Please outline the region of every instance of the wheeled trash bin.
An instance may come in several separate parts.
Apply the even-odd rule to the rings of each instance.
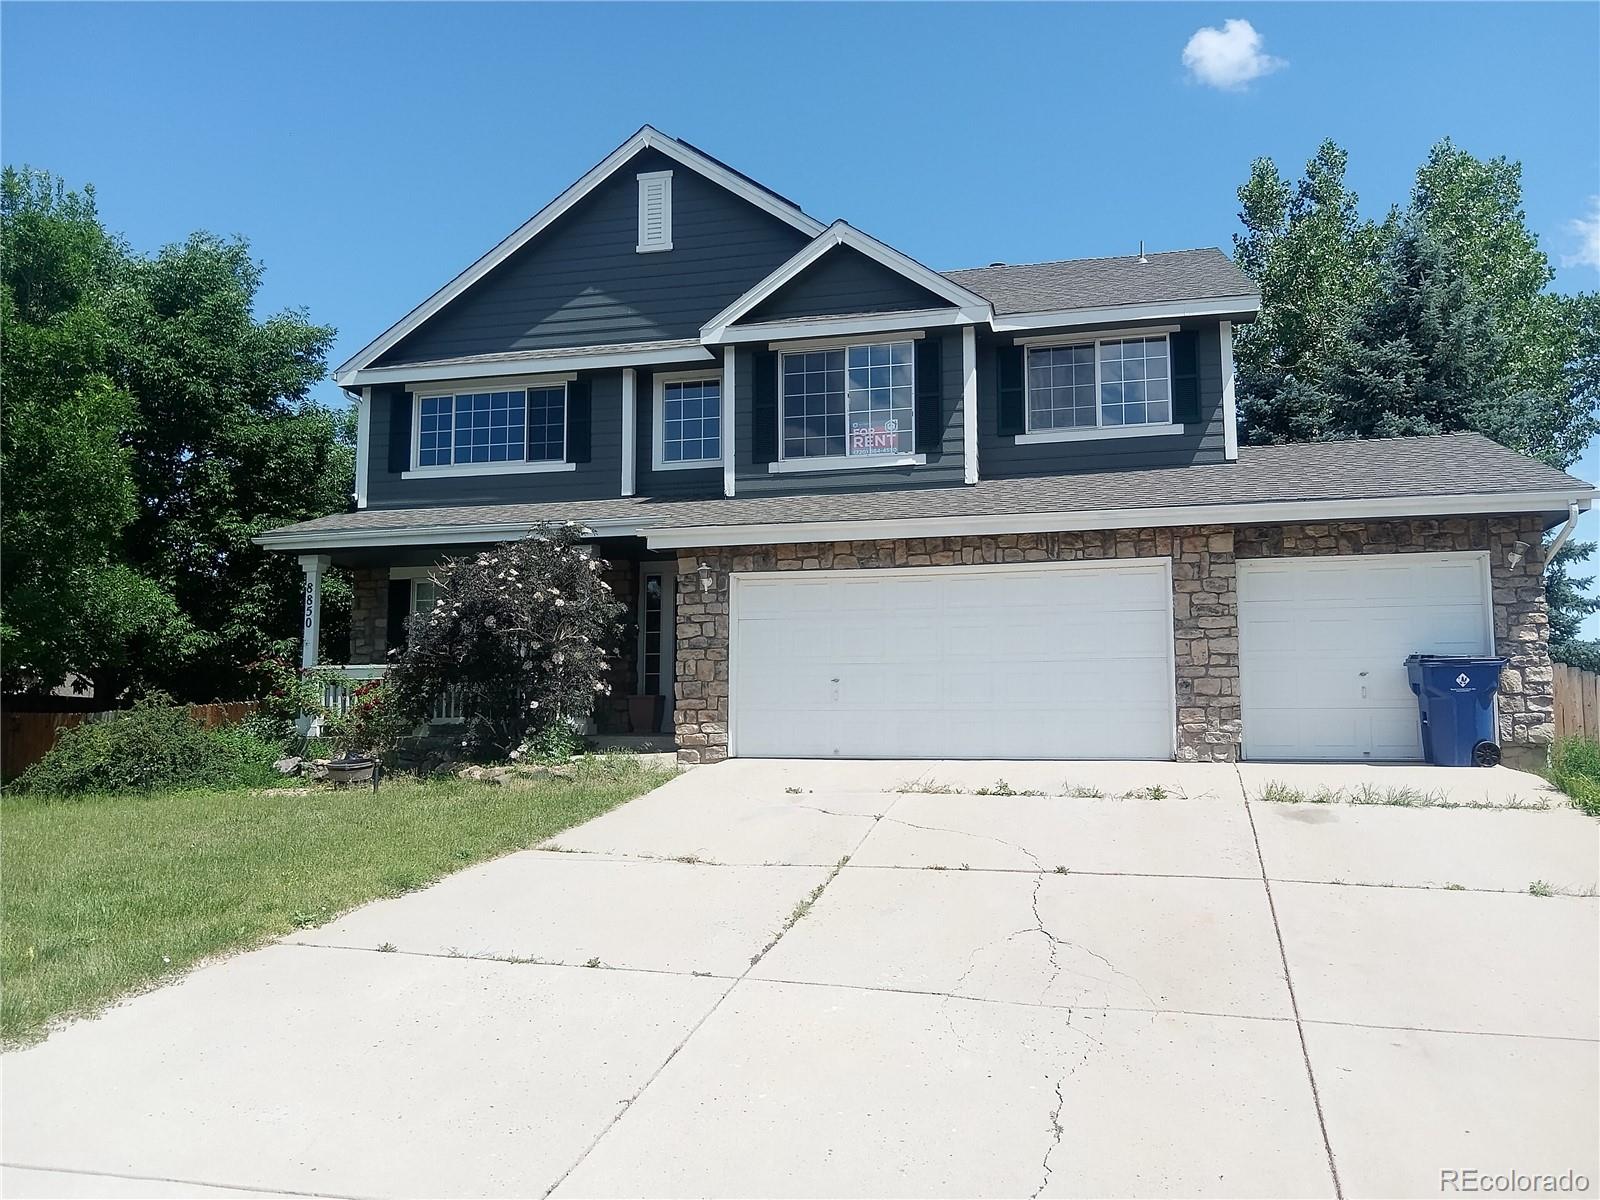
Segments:
[[[1493,767],[1501,761],[1501,750],[1495,739],[1493,704],[1505,658],[1413,654],[1405,660],[1410,686],[1418,698],[1422,746],[1427,763],[1436,765]]]

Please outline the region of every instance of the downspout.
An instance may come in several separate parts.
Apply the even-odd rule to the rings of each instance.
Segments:
[[[1574,501],[1569,503],[1567,520],[1544,556],[1544,569],[1551,563],[1574,531],[1580,514],[1578,503]]]

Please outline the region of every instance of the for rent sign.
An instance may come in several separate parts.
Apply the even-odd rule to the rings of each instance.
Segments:
[[[895,454],[900,452],[899,437],[899,423],[892,418],[880,424],[869,423],[853,425],[850,433],[849,454],[854,455],[869,455]]]

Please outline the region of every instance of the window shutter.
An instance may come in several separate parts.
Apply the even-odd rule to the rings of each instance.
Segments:
[[[591,459],[591,415],[590,388],[588,379],[582,378],[568,382],[566,390],[566,431],[567,461],[575,463],[588,463]]]
[[[1026,432],[1024,373],[1025,349],[1019,346],[1001,346],[996,349],[998,412],[998,433],[1002,436],[1020,435]]]
[[[406,646],[408,639],[408,623],[411,611],[412,579],[391,579],[388,585],[386,650],[400,650]]]
[[[752,352],[752,460],[754,464],[764,465],[777,461],[779,453],[780,419],[778,388],[779,357],[776,352],[758,349]]]
[[[915,451],[934,457],[942,451],[945,427],[943,407],[942,336],[936,333],[915,343],[916,430]]]
[[[411,468],[411,455],[413,400],[410,394],[402,391],[391,395],[388,458],[388,471],[393,474],[399,474]]]
[[[638,237],[636,249],[639,253],[670,250],[672,246],[672,171],[644,173],[638,174]]]
[[[1176,424],[1192,424],[1200,421],[1196,351],[1196,331],[1181,331],[1169,335],[1171,371],[1172,419]]]

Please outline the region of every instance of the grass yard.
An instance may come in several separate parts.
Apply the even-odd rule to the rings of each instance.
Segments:
[[[663,783],[670,774],[621,759],[587,761],[571,779],[544,777],[502,786],[456,780],[390,779],[376,796],[365,789],[274,796],[253,790],[102,796],[65,800],[10,795],[0,802],[0,978],[0,1039],[10,1046],[38,1039],[58,1017],[88,1013],[123,994],[174,977],[211,955],[249,947],[299,927],[315,925],[364,902],[413,890],[470,864],[537,843]]]

